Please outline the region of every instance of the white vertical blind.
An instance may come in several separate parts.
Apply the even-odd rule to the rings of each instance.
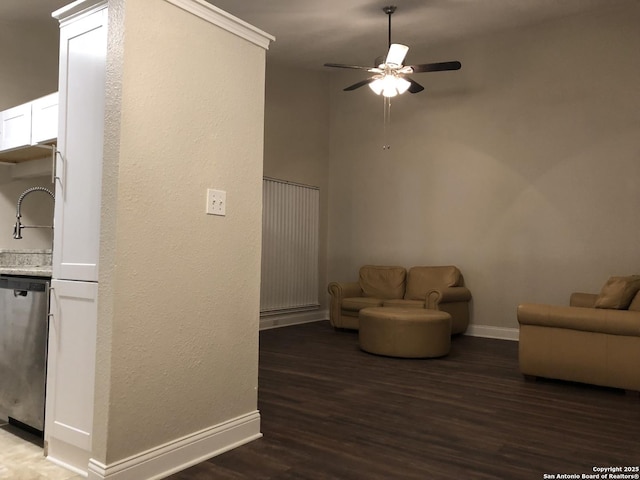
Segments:
[[[319,192],[318,188],[265,178],[263,182],[263,227],[262,250],[261,291],[261,314],[279,313],[289,311],[297,311],[318,308],[318,247],[319,225]]]

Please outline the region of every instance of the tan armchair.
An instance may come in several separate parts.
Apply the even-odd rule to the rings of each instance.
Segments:
[[[633,277],[612,277],[603,288],[600,294],[572,293],[569,306],[559,306],[535,304],[522,304],[518,306],[517,317],[520,326],[519,341],[519,361],[521,373],[529,377],[544,377],[613,387],[640,392],[640,295],[637,291],[638,279]]]
[[[328,287],[331,296],[330,315],[330,322],[336,328],[358,329],[358,314],[362,308],[373,307],[427,308],[444,311],[452,316],[452,334],[464,333],[469,323],[469,302],[472,294],[464,285],[464,280],[459,269],[454,266],[414,266],[408,272],[402,267],[375,266],[367,265],[360,268],[358,282],[345,283],[331,282]]]

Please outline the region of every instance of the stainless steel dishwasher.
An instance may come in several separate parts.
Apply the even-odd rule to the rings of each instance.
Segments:
[[[48,325],[49,281],[45,279],[26,277],[0,276],[0,417],[8,417],[10,421],[15,421],[42,432],[44,427],[46,358]]]

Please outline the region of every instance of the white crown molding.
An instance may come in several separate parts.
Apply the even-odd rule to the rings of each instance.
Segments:
[[[88,480],[120,480],[161,479],[261,437],[260,428],[260,415],[258,410],[156,447],[147,451],[113,463],[108,465],[103,464],[94,459],[89,460]]]
[[[57,10],[52,13],[51,16],[56,19],[62,24],[63,24],[80,16],[86,15],[107,7],[108,0],[76,0],[76,1]]]
[[[275,41],[275,37],[207,2],[203,0],[165,0],[165,1],[186,11],[210,23],[218,26],[268,51],[270,42]],[[99,9],[107,7],[108,3],[107,0],[78,0],[53,12],[52,16],[57,19],[62,23],[66,22],[79,16],[88,14]]]
[[[165,1],[226,30],[268,51],[270,42],[275,41],[275,37],[261,30],[215,6],[203,0],[165,0]]]

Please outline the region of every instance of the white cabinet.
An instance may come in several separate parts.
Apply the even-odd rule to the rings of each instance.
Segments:
[[[47,143],[56,139],[58,134],[58,94],[57,92],[35,100],[31,104],[31,144]]]
[[[0,112],[0,152],[20,149],[39,144],[52,142],[57,138],[58,130],[58,96],[57,92],[27,103]]]
[[[54,279],[51,284],[46,401],[45,435],[48,445],[48,456],[57,461],[76,470],[86,471],[92,446],[92,431],[95,367],[97,296],[98,284],[89,282],[60,281]]]
[[[53,277],[59,279],[97,281],[100,234],[100,222],[105,90],[105,75],[107,19],[106,6],[100,10],[63,25],[61,29],[59,100],[60,104],[58,150],[56,162],[56,201],[54,218]]]
[[[87,0],[75,2],[53,13],[61,21],[60,38],[58,155],[56,161],[56,198],[54,216],[53,267],[47,385],[47,398],[44,435],[49,460],[86,475],[92,450],[92,432],[94,399],[99,247],[105,91],[107,20],[106,1]],[[47,115],[44,104],[42,114]]]
[[[25,178],[50,174],[52,167],[52,157],[58,132],[58,96],[57,92],[28,103],[0,112],[0,161],[4,164],[20,164],[13,167],[12,172],[12,178]]]
[[[0,150],[9,150],[29,146],[31,142],[31,102],[11,108],[0,113],[1,120],[0,127]]]

